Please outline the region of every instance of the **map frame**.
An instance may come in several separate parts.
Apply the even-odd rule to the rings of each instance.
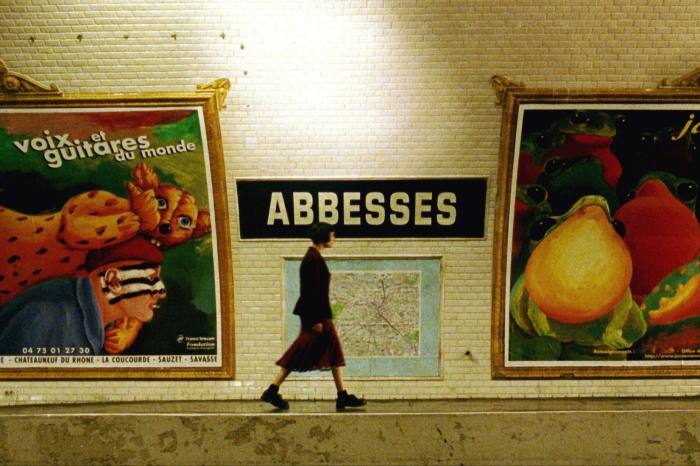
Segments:
[[[419,314],[420,318],[419,354],[415,356],[354,356],[347,351],[351,348],[344,347],[346,363],[345,376],[352,378],[435,378],[441,376],[441,316],[444,269],[442,256],[330,256],[325,258],[331,273],[331,296],[333,292],[333,275],[345,272],[397,272],[416,271],[420,272]],[[298,272],[302,256],[286,256],[282,258],[283,287],[282,304],[284,314],[282,334],[282,345],[285,349],[298,335],[300,324],[298,317],[291,313],[299,295],[299,279]],[[322,371],[311,371],[294,375],[306,378],[323,377]],[[343,340],[341,321],[335,321],[342,344]]]

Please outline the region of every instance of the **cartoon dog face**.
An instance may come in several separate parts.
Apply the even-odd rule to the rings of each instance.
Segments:
[[[180,188],[169,184],[161,184],[157,175],[150,166],[140,163],[133,170],[134,183],[127,182],[127,186],[131,192],[135,189],[142,191],[152,190],[154,194],[157,208],[157,223],[151,230],[143,232],[148,236],[156,240],[160,246],[166,249],[183,243],[189,240],[203,236],[211,231],[210,215],[208,210],[204,208],[198,208],[194,196]]]

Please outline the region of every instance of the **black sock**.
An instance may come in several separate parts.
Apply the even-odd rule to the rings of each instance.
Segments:
[[[340,390],[342,391],[338,391],[338,396],[347,396],[347,390]]]
[[[278,393],[279,389],[279,386],[275,384],[270,384],[269,388],[268,386],[268,391],[272,392],[273,393]]]

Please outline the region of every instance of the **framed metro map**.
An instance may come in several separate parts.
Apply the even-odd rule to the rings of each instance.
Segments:
[[[334,322],[343,346],[347,365],[345,371],[348,377],[436,377],[440,375],[440,345],[441,261],[440,257],[384,257],[380,258],[346,257],[327,257],[326,262],[332,275],[329,293]],[[286,344],[291,343],[299,332],[300,321],[292,312],[299,295],[299,269],[302,258],[284,258]],[[318,374],[311,372],[300,377]]]

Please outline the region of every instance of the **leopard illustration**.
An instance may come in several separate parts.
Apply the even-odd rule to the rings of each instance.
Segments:
[[[211,232],[209,210],[197,207],[194,196],[178,187],[161,183],[155,171],[145,163],[139,163],[132,170],[133,181],[125,182],[130,199],[119,197],[110,192],[99,190],[81,193],[69,199],[59,212],[36,215],[29,215],[0,206],[0,306],[30,286],[48,279],[86,274],[84,259],[89,251],[126,241],[139,233],[164,250]],[[106,331],[105,350],[113,354],[119,353],[132,344],[141,328],[142,322],[117,322]]]

